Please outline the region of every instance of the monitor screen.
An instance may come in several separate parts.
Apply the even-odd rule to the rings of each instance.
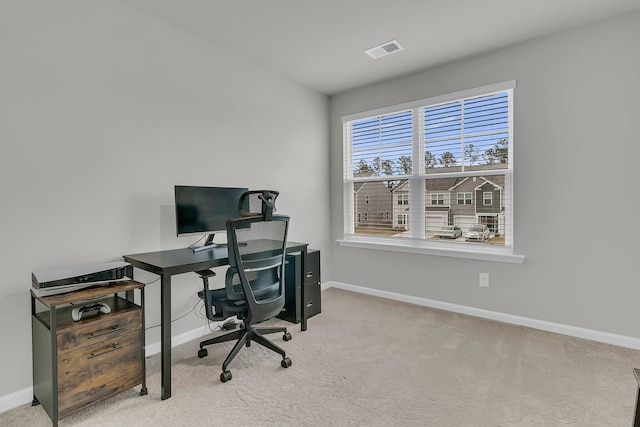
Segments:
[[[189,186],[181,186],[175,185],[175,192],[176,220],[177,235],[204,234],[226,231],[226,220],[239,217],[238,210],[238,201],[247,188],[217,187]]]

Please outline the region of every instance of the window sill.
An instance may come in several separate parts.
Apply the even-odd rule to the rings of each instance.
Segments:
[[[526,256],[513,254],[510,248],[482,246],[482,248],[476,247],[474,248],[472,244],[450,244],[435,242],[427,244],[421,240],[402,239],[404,240],[379,238],[346,236],[344,240],[336,240],[340,246],[400,252],[468,259],[519,264],[524,262]],[[453,245],[457,247],[450,247]]]

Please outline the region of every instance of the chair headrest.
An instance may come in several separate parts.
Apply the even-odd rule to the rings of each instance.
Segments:
[[[238,212],[241,217],[257,216],[261,216],[266,220],[270,220],[275,210],[275,201],[279,194],[279,192],[274,190],[250,190],[242,194],[238,203]]]

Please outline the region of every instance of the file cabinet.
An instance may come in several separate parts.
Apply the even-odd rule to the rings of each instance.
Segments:
[[[309,249],[307,253],[306,268],[305,274],[303,275],[302,257],[300,253],[288,254],[286,259],[287,263],[285,267],[285,305],[278,317],[284,320],[294,323],[300,323],[302,319],[302,310],[301,287],[304,286],[305,303],[307,312],[307,318],[317,315],[321,312],[321,295],[320,286],[321,282],[320,269],[320,250]],[[302,277],[304,277],[304,283],[302,283]]]
[[[144,340],[144,284],[133,281],[127,281],[52,296],[40,297],[31,292],[34,405],[41,404],[56,426],[59,419],[134,386],[142,384],[141,395],[147,394],[145,375]],[[89,312],[84,314],[79,321],[72,321],[72,309],[88,301],[91,305],[99,302],[109,304],[110,313]],[[140,305],[134,303],[133,290],[140,290]]]

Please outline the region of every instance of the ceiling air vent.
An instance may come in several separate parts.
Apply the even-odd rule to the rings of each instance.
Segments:
[[[398,52],[405,49],[395,40],[390,41],[375,47],[369,49],[364,52],[375,60],[379,58],[393,53]]]

